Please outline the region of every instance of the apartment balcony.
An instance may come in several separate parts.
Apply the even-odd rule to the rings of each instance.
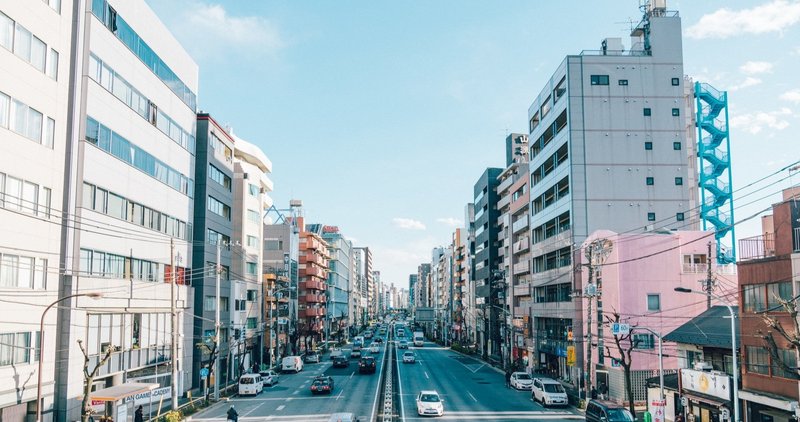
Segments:
[[[504,196],[497,202],[497,208],[498,210],[502,209],[510,204],[512,199],[512,194],[508,194]]]
[[[311,265],[300,269],[300,276],[302,277],[315,276],[313,277],[325,278],[327,277],[326,270],[323,270],[322,268]]]
[[[299,264],[307,264],[312,263],[316,264],[320,266],[326,266],[327,264],[322,256],[318,254],[314,253],[305,253],[299,257]]]
[[[325,309],[323,308],[306,308],[304,312],[304,316],[307,317],[321,317],[325,315]]]
[[[498,231],[497,237],[498,241],[499,241],[503,240],[507,238],[507,230],[503,229],[502,229]]]
[[[770,233],[767,233],[763,235],[750,237],[739,240],[739,245],[738,256],[740,260],[745,260],[760,259],[775,256],[775,242],[774,235]],[[797,238],[795,235],[795,250],[797,250]]]
[[[324,295],[314,294],[307,294],[303,296],[300,297],[304,298],[304,299],[306,303],[325,303],[326,299]]]
[[[530,249],[530,238],[526,236],[520,238],[514,243],[513,248],[513,254],[517,254],[526,251]]]
[[[509,175],[500,183],[499,183],[496,189],[496,192],[501,193],[506,190],[515,182],[515,178],[514,175]]]
[[[300,250],[306,249],[307,250],[321,250],[326,249],[320,241],[315,238],[311,236],[308,236],[301,240],[299,247]]]
[[[519,262],[513,265],[513,274],[517,275],[518,274],[522,274],[531,272],[530,271],[530,261],[526,260],[525,261]]]
[[[528,228],[528,217],[529,216],[525,215],[524,216],[516,221],[512,224],[512,232],[516,234],[517,233],[522,230]]]
[[[322,282],[314,280],[308,280],[304,281],[300,281],[300,287],[301,289],[310,290],[319,290],[323,291],[326,290],[326,284]]]

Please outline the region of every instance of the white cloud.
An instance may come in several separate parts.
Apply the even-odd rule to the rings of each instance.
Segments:
[[[463,225],[463,221],[460,220],[452,217],[447,217],[445,218],[437,218],[436,221],[450,227],[459,227]]]
[[[782,130],[788,127],[789,123],[784,117],[792,115],[792,111],[787,108],[782,108],[778,110],[769,112],[760,112],[741,114],[735,116],[731,118],[730,124],[732,128],[740,129],[751,134],[758,134],[765,129]]]
[[[392,219],[393,224],[397,227],[402,229],[415,230],[425,230],[426,226],[421,222],[413,219],[397,217]]]
[[[736,91],[745,88],[761,84],[763,82],[761,79],[753,77],[747,77],[742,83],[735,85],[731,86],[728,90],[731,91]]]
[[[800,104],[800,89],[796,89],[785,92],[779,97],[782,100],[793,102],[799,104]]]
[[[760,61],[749,61],[740,66],[739,68],[741,72],[747,75],[752,75],[764,73],[772,73],[773,64],[768,62]]]
[[[181,17],[174,22],[174,32],[182,39],[182,43],[190,50],[195,57],[224,54],[233,50],[241,50],[246,49],[249,55],[273,54],[282,48],[285,43],[277,27],[266,19],[255,16],[231,16],[222,5],[191,0],[184,2]]]
[[[717,38],[724,39],[735,35],[752,34],[759,34],[773,32],[781,32],[791,26],[800,22],[800,2],[790,2],[786,0],[773,0],[773,1],[748,9],[734,10],[723,8],[701,17],[697,23],[686,30],[686,35],[691,38],[701,39],[706,38]]]

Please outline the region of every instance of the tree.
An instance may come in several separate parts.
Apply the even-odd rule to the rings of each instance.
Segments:
[[[636,415],[635,410],[631,377],[632,355],[633,350],[637,348],[639,341],[633,337],[633,330],[636,326],[631,326],[631,330],[626,334],[622,335],[613,335],[615,346],[619,357],[612,356],[610,347],[604,345],[605,350],[601,351],[605,357],[618,361],[624,372],[625,385],[626,395],[628,402],[629,409],[632,415]],[[620,322],[620,313],[614,312],[612,317],[605,315],[607,325]]]
[[[206,341],[196,343],[195,347],[199,349],[203,356],[208,356],[207,360],[201,362],[201,367],[206,367],[209,371],[206,381],[210,380],[212,376],[217,376],[214,373],[215,366],[214,364],[217,358],[218,352],[216,338],[218,336],[214,335],[209,337]],[[208,400],[208,395],[206,391],[206,400]]]
[[[758,329],[758,334],[765,342],[769,353],[773,362],[777,364],[785,373],[793,375],[794,379],[800,379],[800,367],[798,367],[798,352],[800,352],[800,321],[798,321],[798,307],[795,298],[787,300],[775,295],[774,298],[780,305],[769,309],[761,314],[762,319],[769,329],[765,332]],[[783,338],[788,344],[789,349],[794,351],[795,362],[787,362],[779,352],[781,349],[778,345],[773,332],[777,332],[780,338]],[[768,313],[782,307],[788,314],[788,320],[792,321],[792,326],[787,328],[783,324],[777,317]]]
[[[88,422],[88,421],[92,411],[90,395],[93,382],[101,367],[105,365],[112,355],[117,349],[115,346],[108,346],[106,350],[95,366],[91,371],[89,370],[90,358],[80,339],[77,342],[84,357],[83,371],[84,377],[84,387],[82,403],[82,422]]]

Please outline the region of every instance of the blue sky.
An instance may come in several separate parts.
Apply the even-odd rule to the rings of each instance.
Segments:
[[[260,146],[273,161],[274,201],[284,208],[292,197],[304,200],[306,220],[337,226],[358,245],[375,249],[375,264],[385,282],[407,287],[408,276],[420,262],[429,261],[432,247],[448,243],[454,225],[463,221],[464,207],[472,195],[472,186],[486,166],[503,167],[505,133],[526,131],[528,106],[565,55],[598,48],[603,37],[628,37],[630,22],[639,20],[638,0],[552,2],[530,1],[356,1],[146,0],[200,65],[199,108],[234,128],[235,134]],[[741,187],[800,159],[797,130],[800,120],[800,2],[787,0],[668,2],[668,9],[679,11],[683,21],[685,73],[729,92],[734,188]],[[777,190],[790,185],[788,170],[766,181],[765,189],[743,199],[742,203],[768,196],[735,212],[742,218],[778,200]],[[759,233],[756,220],[737,227],[739,238]]]

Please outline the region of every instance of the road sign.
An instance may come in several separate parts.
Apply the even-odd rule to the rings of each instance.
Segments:
[[[621,323],[612,323],[612,335],[626,335],[630,333],[630,326],[629,324]]]
[[[209,369],[207,368],[201,368],[200,371],[200,375],[201,379],[204,379],[208,377],[209,373]]]
[[[665,414],[666,400],[655,399],[651,401],[650,411],[653,417],[653,422],[665,422]]]

